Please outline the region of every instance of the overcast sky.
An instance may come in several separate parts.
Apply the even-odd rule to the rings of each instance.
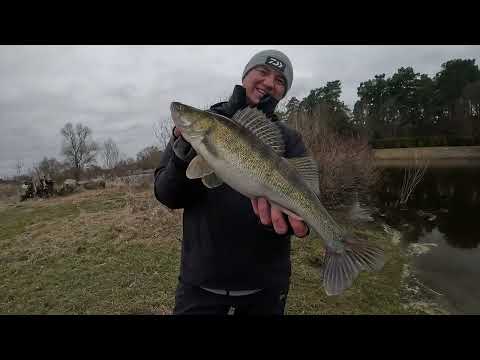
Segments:
[[[153,127],[156,122],[169,119],[169,105],[173,100],[203,108],[228,97],[235,84],[240,84],[243,68],[254,53],[267,48],[274,48],[285,52],[293,62],[294,74],[293,86],[286,97],[295,96],[301,100],[311,89],[326,85],[327,81],[340,80],[342,84],[342,99],[351,109],[357,98],[357,88],[361,82],[373,78],[375,74],[385,73],[390,77],[400,66],[412,66],[416,72],[426,73],[432,76],[439,71],[442,63],[454,58],[474,58],[479,64],[480,46],[278,46],[274,45],[256,46],[234,46],[0,46],[0,177],[15,175],[16,160],[22,160],[26,170],[46,156],[62,160],[60,129],[68,122],[85,124],[93,130],[93,140],[101,143],[110,136],[117,144],[124,155],[135,158],[137,153],[147,146],[157,145]]]

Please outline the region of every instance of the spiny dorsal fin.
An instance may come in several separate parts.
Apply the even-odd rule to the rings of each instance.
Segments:
[[[285,159],[291,163],[313,191],[317,194],[319,194],[319,174],[318,167],[316,162],[313,158],[309,156],[292,158]]]
[[[256,136],[264,143],[272,147],[274,151],[283,156],[285,150],[285,146],[282,133],[279,127],[268,119],[264,113],[257,109],[249,107],[246,108],[237,112],[231,119],[235,121],[252,132]]]
[[[189,164],[188,169],[187,167],[186,174],[187,178],[192,179],[202,178],[203,177],[212,173],[213,173],[213,170],[204,159],[204,158],[199,155],[196,155]]]
[[[215,188],[223,184],[223,181],[217,177],[215,173],[212,173],[202,178],[202,182],[206,187],[211,188]]]

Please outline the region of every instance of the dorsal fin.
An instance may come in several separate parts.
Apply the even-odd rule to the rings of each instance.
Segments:
[[[319,173],[317,164],[315,160],[310,156],[304,156],[306,157],[289,158],[285,160],[289,161],[293,165],[298,172],[306,182],[309,187],[318,195],[320,193],[319,188]]]
[[[285,151],[285,146],[282,133],[279,127],[268,119],[265,114],[256,108],[246,107],[245,109],[237,111],[231,120],[233,120],[249,130],[264,143],[272,147],[275,152],[280,155],[283,155]]]

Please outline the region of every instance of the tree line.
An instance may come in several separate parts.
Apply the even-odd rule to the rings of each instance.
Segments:
[[[161,154],[167,143],[171,130],[171,125],[167,125],[163,122],[154,125],[154,134],[158,141],[158,145],[150,145],[145,147],[137,153],[135,158],[123,156],[117,143],[111,137],[101,143],[93,140],[93,130],[81,123],[73,124],[69,122],[59,131],[63,138],[62,146],[60,152],[64,159],[59,161],[56,157],[49,158],[45,156],[40,162],[34,164],[32,168],[25,172],[23,160],[17,160],[15,167],[17,180],[27,180],[33,177],[50,179],[56,182],[60,182],[68,178],[79,180],[83,178],[87,179],[100,176],[124,176],[133,171],[152,169],[158,166]]]
[[[302,114],[315,112],[318,116],[310,117],[334,130],[338,133],[346,135],[353,134],[366,136],[373,145],[392,147],[400,145],[413,146],[432,145],[467,145],[480,144],[480,71],[474,59],[453,59],[442,64],[440,69],[433,77],[417,72],[411,67],[401,67],[389,78],[384,73],[375,75],[373,79],[361,82],[357,90],[358,99],[352,111],[340,100],[342,83],[338,80],[327,82],[325,86],[311,90],[309,95],[300,100],[294,97],[290,98],[283,109],[278,114],[293,126],[298,127]]]

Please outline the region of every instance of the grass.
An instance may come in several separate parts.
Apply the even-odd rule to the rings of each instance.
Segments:
[[[294,269],[288,302],[288,314],[320,314],[324,315],[341,314],[412,314],[412,311],[406,310],[402,292],[402,267],[406,260],[398,247],[390,243],[379,230],[362,230],[355,233],[381,245],[385,249],[387,256],[386,266],[380,272],[372,273],[361,273],[352,286],[339,296],[328,297],[321,286],[321,276],[318,264],[323,252],[319,241],[313,238],[307,239],[295,239],[293,243],[292,265]]]
[[[180,219],[178,214],[173,214],[159,207],[146,207],[142,210],[131,210],[138,208],[131,202],[135,195],[148,205],[145,193],[134,194],[109,190],[81,193],[67,198],[25,202],[20,205],[9,205],[0,212],[0,314],[165,314],[170,312],[173,302],[173,295],[179,258],[178,240],[175,236]],[[173,224],[163,238],[161,228],[167,221]],[[157,216],[163,217],[159,224],[154,223]]]
[[[0,314],[170,314],[173,307],[180,258],[181,212],[165,209],[154,198],[150,190],[108,189],[86,191],[65,197],[5,204],[0,207]],[[391,314],[424,313],[419,310],[406,310],[402,301],[401,270],[406,260],[398,248],[377,228],[371,226],[356,230],[357,234],[367,237],[385,247],[389,260],[385,268],[379,273],[364,273],[342,296],[328,297],[323,292],[317,261],[322,254],[320,242],[313,239],[294,239],[292,250],[292,282],[287,304],[287,314]]]

